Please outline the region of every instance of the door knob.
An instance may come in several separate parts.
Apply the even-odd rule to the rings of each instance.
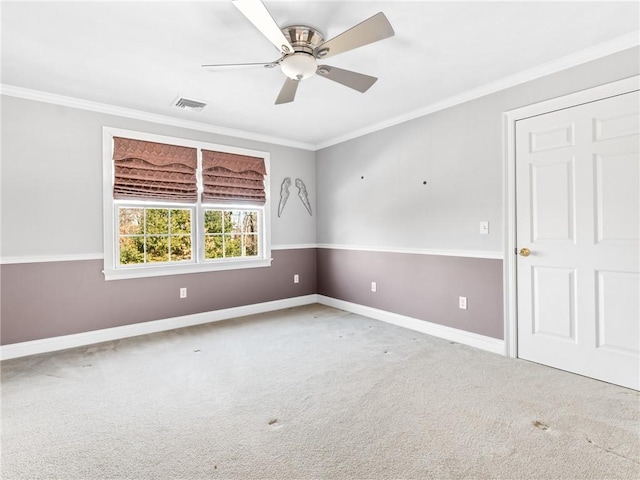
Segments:
[[[524,247],[520,249],[519,254],[520,256],[527,257],[531,254],[530,250],[527,248]]]

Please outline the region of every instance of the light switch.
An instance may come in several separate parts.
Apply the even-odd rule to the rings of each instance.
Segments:
[[[489,222],[487,221],[484,221],[480,222],[480,234],[483,235],[488,235],[489,233]]]

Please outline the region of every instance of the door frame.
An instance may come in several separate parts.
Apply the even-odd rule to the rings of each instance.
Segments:
[[[516,121],[556,111],[635,91],[640,90],[640,75],[639,75],[552,99],[507,111],[502,114],[503,139],[503,179],[504,185],[503,196],[504,232],[503,247],[504,320],[504,334],[505,356],[515,359],[518,355],[517,315],[516,246],[516,165],[515,137]]]

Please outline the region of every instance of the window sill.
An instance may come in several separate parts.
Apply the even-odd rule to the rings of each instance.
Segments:
[[[251,268],[269,267],[273,259],[248,260],[240,260],[215,262],[200,264],[166,265],[114,269],[105,268],[103,272],[106,281],[128,279],[151,277],[174,275],[200,273]]]

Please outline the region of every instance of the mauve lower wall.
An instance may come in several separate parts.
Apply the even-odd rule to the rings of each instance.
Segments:
[[[138,323],[312,294],[316,293],[316,251],[312,248],[272,251],[272,267],[124,280],[105,281],[102,273],[103,261],[97,260],[15,264],[5,264],[0,267],[0,279],[2,286],[1,323],[1,341],[3,345]],[[188,287],[187,299],[179,299],[180,287]],[[300,283],[293,284],[293,274],[300,275]]]
[[[503,310],[503,260],[445,256],[348,250],[322,248],[317,251],[318,294],[403,315],[499,339],[504,339]],[[460,295],[468,298],[468,310],[462,310],[457,307]],[[377,282],[377,292],[371,292],[371,282]]]

